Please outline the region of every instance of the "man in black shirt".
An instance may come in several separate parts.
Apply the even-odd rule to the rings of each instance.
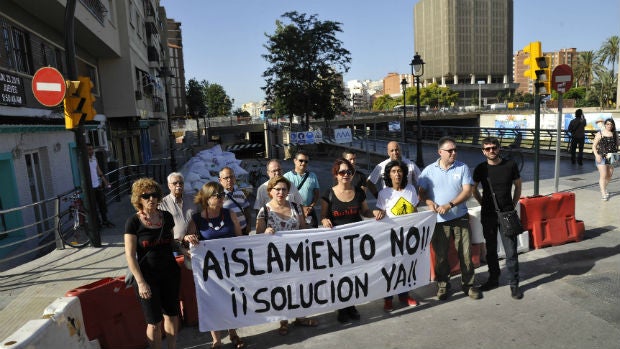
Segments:
[[[513,161],[502,159],[499,153],[499,141],[493,137],[489,137],[482,140],[482,150],[486,160],[475,167],[473,174],[473,196],[481,206],[481,221],[486,242],[486,257],[489,270],[489,277],[486,283],[482,285],[481,289],[486,292],[499,286],[500,271],[497,251],[498,219],[489,184],[489,179],[496,197],[500,211],[506,211],[513,210],[520,198],[522,184],[517,164]],[[512,298],[521,299],[523,294],[519,287],[519,269],[517,251],[517,236],[508,237],[501,231],[500,235],[506,255],[506,265]],[[479,189],[480,183],[484,194],[480,194]]]

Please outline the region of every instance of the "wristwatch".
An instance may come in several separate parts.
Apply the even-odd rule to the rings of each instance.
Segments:
[[[449,204],[451,208],[454,208],[456,205],[452,202],[450,200]]]

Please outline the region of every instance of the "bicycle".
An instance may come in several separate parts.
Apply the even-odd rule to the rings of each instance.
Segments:
[[[58,232],[60,237],[64,244],[76,248],[82,248],[90,243],[90,239],[87,233],[87,216],[83,204],[80,191],[77,191],[61,200],[66,201],[71,201],[69,208],[60,214],[58,224]]]

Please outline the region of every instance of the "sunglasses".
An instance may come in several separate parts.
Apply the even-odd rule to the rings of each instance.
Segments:
[[[492,146],[488,147],[484,147],[483,150],[486,151],[494,151],[498,149],[498,147],[496,146]]]
[[[160,195],[158,193],[154,192],[152,193],[145,193],[140,195],[141,198],[145,200],[147,200],[151,198],[158,199],[160,199]]]
[[[337,172],[339,176],[344,176],[346,175],[351,176],[354,172],[350,170],[341,170]]]
[[[310,160],[302,159],[297,159],[298,162],[303,163],[308,163],[309,161]]]
[[[440,149],[443,151],[447,152],[451,154],[457,151],[457,149],[455,148],[451,148],[453,149]]]

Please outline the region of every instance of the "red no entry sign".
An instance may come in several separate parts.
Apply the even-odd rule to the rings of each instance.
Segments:
[[[66,90],[65,80],[60,72],[54,68],[50,67],[42,67],[34,74],[32,82],[32,90],[35,98],[43,105],[48,107],[52,107],[56,106],[62,102],[65,96]]]
[[[569,90],[572,86],[573,78],[573,72],[571,67],[565,64],[561,64],[554,69],[552,73],[552,88],[559,93],[564,93]]]

